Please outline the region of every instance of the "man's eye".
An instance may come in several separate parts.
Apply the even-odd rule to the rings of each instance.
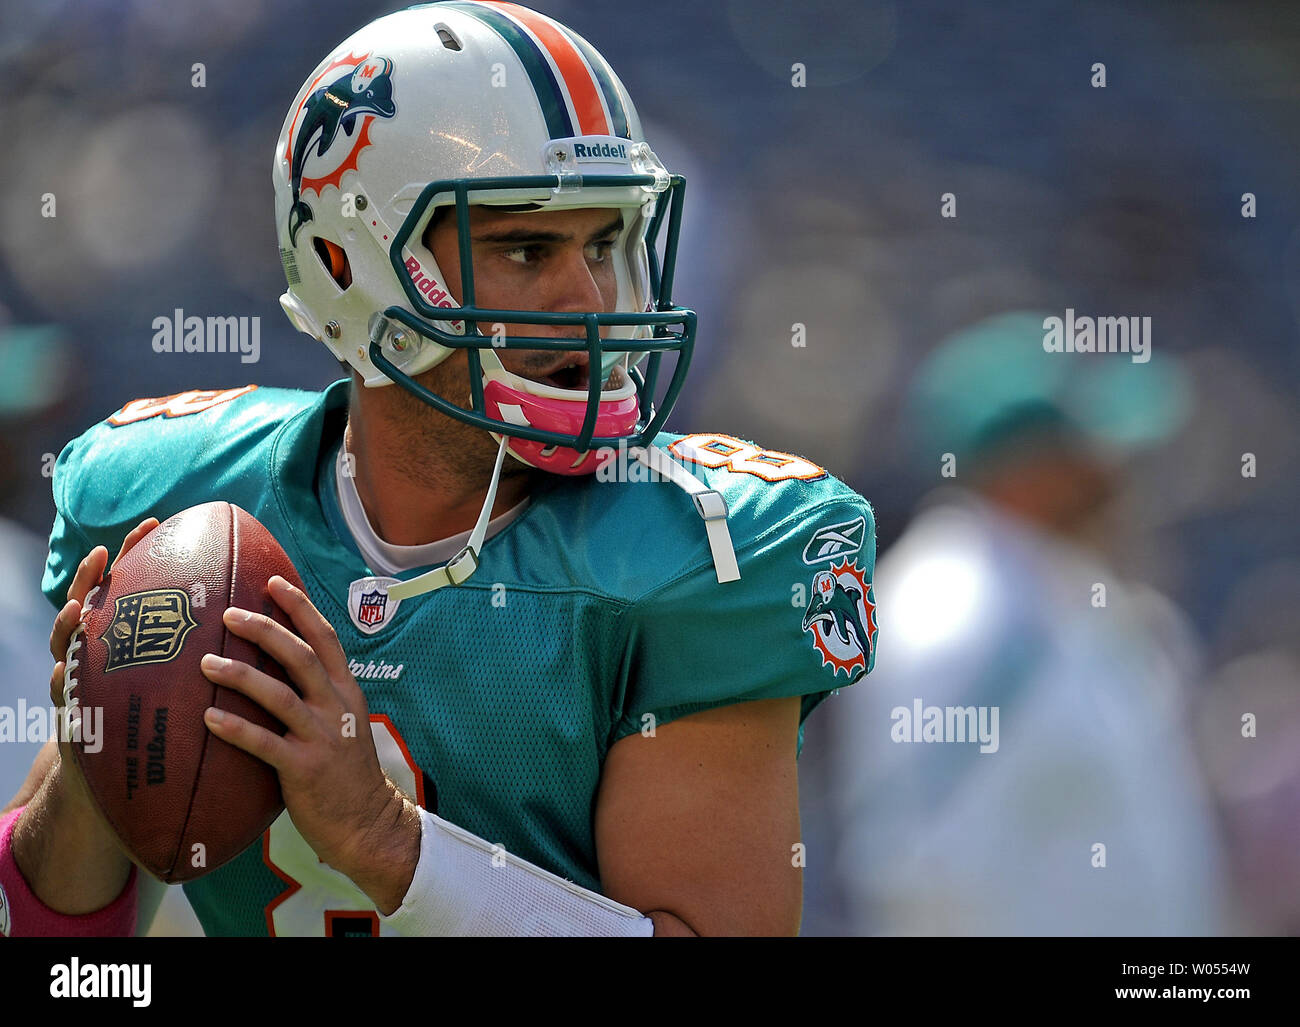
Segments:
[[[537,263],[542,258],[542,247],[529,245],[505,251],[501,254],[504,258],[521,266],[529,266]],[[609,240],[588,244],[584,249],[585,258],[594,262],[604,262],[614,246],[614,240]]]

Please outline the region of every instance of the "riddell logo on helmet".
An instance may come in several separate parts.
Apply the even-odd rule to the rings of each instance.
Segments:
[[[426,275],[418,261],[413,257],[408,257],[405,265],[417,290],[423,294],[433,305],[453,309],[456,305],[447,293],[439,287],[433,278]]]
[[[607,143],[593,144],[573,143],[574,155],[578,160],[628,161],[627,147],[623,144],[613,144]]]

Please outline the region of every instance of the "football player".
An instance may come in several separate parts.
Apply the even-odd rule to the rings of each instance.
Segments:
[[[269,592],[296,625],[296,635],[256,612],[227,610],[224,623],[285,666],[298,693],[247,665],[209,657],[204,673],[260,703],[287,726],[283,737],[209,710],[209,730],[277,769],[287,808],[256,846],[185,887],[208,935],[580,934],[597,935],[797,934],[801,914],[801,852],[795,767],[805,717],[830,691],[869,672],[875,651],[873,512],[860,496],[809,461],[721,434],[673,435],[660,430],[682,386],[695,341],[695,315],[670,298],[685,185],[651,151],[625,87],[596,49],[564,25],[513,3],[460,1],[416,6],[376,20],[339,45],[310,75],[289,109],[274,155],[276,213],[288,319],[350,366],[350,376],[317,393],[250,387],[132,401],[65,447],[54,473],[56,512],[43,591],[59,607],[51,647],[60,662],[88,591],[104,574],[110,545],[126,552],[161,518],[221,498],[251,511],[281,543],[306,583],[306,594],[273,577]],[[93,811],[71,762],[46,751],[0,825],[0,872],[14,933],[111,933],[134,925],[137,873]],[[50,694],[61,703],[63,662],[56,663]],[[671,378],[659,380],[665,355],[677,355]]]

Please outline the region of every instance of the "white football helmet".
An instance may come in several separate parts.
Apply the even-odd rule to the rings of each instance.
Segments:
[[[668,172],[644,140],[637,112],[616,74],[590,44],[562,24],[513,3],[458,0],[420,5],[377,19],[344,41],[309,76],[289,109],[275,150],[274,173],[279,248],[289,287],[280,301],[292,323],[356,369],[367,387],[398,383],[442,412],[489,431],[520,461],[558,473],[581,474],[595,471],[597,447],[648,445],[669,413],[684,380],[695,338],[695,314],[670,299],[685,180]],[[513,211],[608,207],[623,211],[623,225],[612,253],[617,283],[617,311],[570,313],[476,308],[468,236],[469,204],[489,204]],[[589,384],[579,389],[557,388],[507,372],[480,327],[500,322],[576,326],[570,339],[507,337],[504,348],[588,352]],[[437,207],[451,205],[460,230],[462,280],[451,287],[421,239]],[[469,350],[473,409],[463,408],[412,380],[460,348]],[[658,409],[653,402],[662,355],[673,350],[680,356]],[[655,241],[667,226],[661,272]],[[635,365],[649,353],[645,374]]]

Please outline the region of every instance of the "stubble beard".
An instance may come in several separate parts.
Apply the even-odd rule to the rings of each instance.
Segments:
[[[498,453],[498,444],[487,431],[472,426],[440,412],[398,385],[383,387],[392,394],[384,412],[384,432],[391,439],[396,451],[407,455],[401,466],[402,473],[414,483],[433,489],[446,489],[450,483],[477,488],[487,488]],[[471,410],[468,361],[465,351],[457,351],[433,368],[414,376],[416,382],[462,409]],[[500,473],[502,481],[528,476],[536,471],[507,454]]]

